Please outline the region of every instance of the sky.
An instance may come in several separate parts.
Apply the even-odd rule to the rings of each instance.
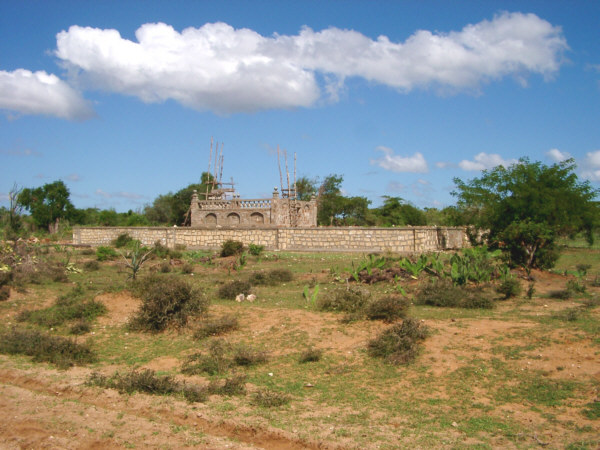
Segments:
[[[454,177],[467,181],[500,164],[507,166],[524,157],[550,165],[574,157],[578,176],[600,189],[600,2],[594,1],[304,1],[120,1],[0,0],[0,206],[8,206],[8,193],[15,187],[35,187],[63,179],[76,207],[140,211],[159,195],[176,191],[198,181],[209,165],[211,138],[224,154],[223,181],[233,181],[242,198],[269,198],[280,183],[276,149],[285,150],[292,179],[295,153],[298,176],[322,179],[331,173],[343,176],[342,190],[345,195],[367,197],[376,208],[386,196],[399,197],[421,208],[453,205]]]

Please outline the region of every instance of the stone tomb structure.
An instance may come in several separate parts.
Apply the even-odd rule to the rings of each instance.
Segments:
[[[191,227],[214,228],[228,227],[243,228],[274,227],[305,228],[317,226],[317,202],[314,196],[308,201],[302,201],[292,197],[281,197],[276,187],[271,199],[241,199],[238,194],[229,199],[222,196],[210,196],[206,199],[200,200],[195,190],[193,194],[190,207]]]

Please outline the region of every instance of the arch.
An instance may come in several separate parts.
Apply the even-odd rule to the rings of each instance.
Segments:
[[[236,213],[231,213],[227,215],[227,224],[230,225],[239,225],[240,223],[240,216]]]
[[[206,215],[204,219],[204,223],[209,226],[216,226],[217,224],[217,217],[215,214],[211,213],[210,213]]]
[[[258,212],[255,212],[251,214],[250,218],[252,223],[257,224],[264,224],[265,220],[263,214]]]

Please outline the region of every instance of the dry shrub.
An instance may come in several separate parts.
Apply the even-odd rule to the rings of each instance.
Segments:
[[[204,320],[204,321],[200,323],[194,334],[195,339],[203,339],[212,336],[222,335],[230,331],[238,330],[239,326],[239,322],[236,316],[229,314],[217,318]]]
[[[268,357],[267,352],[253,348],[245,344],[239,344],[234,350],[232,359],[234,364],[238,366],[251,366],[263,363],[267,361]]]
[[[83,265],[84,270],[89,271],[95,271],[99,270],[100,266],[97,260],[90,260],[90,261],[86,261]]]
[[[181,267],[180,269],[182,274],[192,274],[194,271],[194,267],[192,264],[188,263],[184,263]]]
[[[191,354],[184,363],[181,371],[185,374],[194,375],[206,373],[211,375],[223,373],[231,366],[231,361],[226,355],[226,353],[229,349],[229,345],[224,339],[215,339],[208,344],[208,354],[202,353]]]
[[[225,257],[237,255],[242,253],[244,249],[244,245],[243,242],[231,240],[226,240],[228,241],[223,242],[220,254],[221,257]]]
[[[319,297],[316,304],[317,309],[324,311],[336,311],[341,312],[356,313],[362,310],[366,304],[369,296],[369,292],[358,288],[340,288],[342,289],[337,289],[325,296]]]
[[[256,406],[267,408],[278,407],[282,406],[290,402],[290,398],[287,394],[267,389],[260,389],[252,395],[251,403]]]
[[[441,307],[449,307],[476,308],[489,309],[494,307],[495,305],[492,299],[488,297],[481,287],[470,287],[462,285],[454,285],[450,280],[444,279],[438,279],[424,285],[417,294],[415,298],[415,303],[417,304]]]
[[[414,360],[418,354],[420,342],[424,340],[428,334],[428,328],[415,319],[409,318],[404,320],[401,324],[396,324],[384,331],[377,337],[368,343],[368,354],[372,357],[382,358],[387,362],[395,365],[402,364],[407,364]]]
[[[117,389],[120,393],[130,393],[138,392],[162,395],[175,393],[181,391],[181,385],[176,382],[172,376],[157,376],[153,370],[149,369],[142,369],[140,370],[134,369],[129,372],[125,373],[116,372],[113,376],[109,377],[96,373],[92,373],[86,384],[109,388]]]
[[[13,329],[0,335],[0,353],[9,354],[20,354],[30,356],[37,362],[49,362],[61,368],[67,368],[73,365],[90,363],[96,361],[96,356],[89,345],[75,342],[67,338],[42,333],[36,330],[18,329],[13,327]]]
[[[7,286],[1,286],[0,289],[0,301],[5,301],[9,299],[10,295],[10,288]]]
[[[500,285],[496,289],[496,291],[504,296],[504,299],[508,299],[520,295],[522,291],[521,285],[518,279],[512,278],[508,278],[503,280]]]
[[[255,272],[250,276],[249,281],[252,285],[276,285],[280,283],[292,281],[294,277],[292,272],[287,269],[274,269],[268,272]]]
[[[316,362],[321,360],[323,354],[322,350],[313,348],[312,346],[301,353],[298,360],[300,364],[301,363]]]
[[[136,282],[135,291],[142,300],[142,305],[130,322],[130,327],[135,330],[154,332],[159,332],[170,326],[182,327],[186,325],[190,316],[200,316],[208,310],[209,303],[203,293],[189,285],[186,281],[176,276],[154,274]]]
[[[251,291],[251,284],[248,282],[239,280],[235,280],[230,282],[223,285],[219,288],[218,293],[219,298],[226,299],[234,300],[237,295],[241,294],[248,295]]]
[[[408,310],[410,306],[410,301],[404,297],[397,295],[387,295],[387,296],[374,300],[368,303],[365,308],[365,314],[368,319],[375,320],[381,320],[390,323],[407,316]]]

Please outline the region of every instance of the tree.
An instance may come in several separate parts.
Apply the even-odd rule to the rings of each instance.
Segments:
[[[68,220],[74,213],[75,209],[69,199],[70,193],[63,181],[59,180],[34,189],[27,188],[23,189],[18,196],[18,203],[29,211],[35,224],[39,227],[48,229],[51,233],[58,231],[58,227],[60,220]]]
[[[385,196],[384,204],[379,208],[375,209],[376,220],[378,225],[383,226],[404,226],[402,225],[418,226],[425,225],[427,222],[425,214],[420,210],[414,206],[407,203],[400,197],[395,197]]]
[[[304,201],[309,201],[313,195],[316,195],[317,189],[318,179],[310,179],[306,176],[302,176],[296,180],[296,194],[298,199]]]
[[[599,207],[594,200],[599,191],[592,188],[588,182],[580,182],[575,172],[576,167],[573,158],[548,167],[540,162],[531,163],[527,158],[523,158],[516,163],[507,168],[500,166],[482,173],[481,177],[465,182],[457,178],[453,179],[458,189],[453,193],[458,199],[458,205],[478,229],[483,231],[490,245],[503,248],[508,252],[513,263],[528,267],[551,268],[559,254],[555,250],[555,241],[560,236],[568,236],[580,232],[585,232],[589,242],[593,243],[593,230],[598,227]]]

